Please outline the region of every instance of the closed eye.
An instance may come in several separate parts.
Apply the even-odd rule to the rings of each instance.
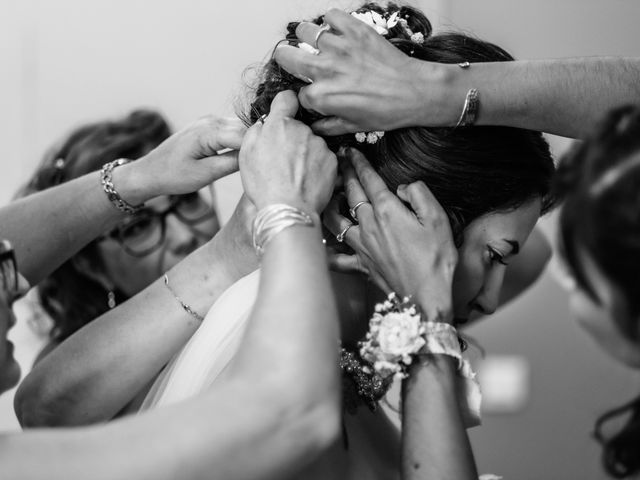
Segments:
[[[501,253],[494,249],[490,247],[489,248],[489,257],[492,263],[499,263],[499,264],[507,266],[509,264],[504,260],[504,256]]]

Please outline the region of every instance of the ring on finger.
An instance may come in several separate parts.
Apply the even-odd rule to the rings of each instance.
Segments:
[[[357,221],[358,220],[357,215],[357,211],[362,205],[371,203],[368,201],[361,201],[356,203],[353,207],[349,209],[349,212],[352,218]]]
[[[264,125],[266,117],[267,119],[267,114],[265,114],[261,115],[258,119],[258,121],[262,123]]]
[[[318,43],[319,40],[322,35],[323,34],[330,30],[331,30],[331,26],[328,24],[323,24],[315,35],[313,47],[318,50],[319,50]]]
[[[336,240],[340,243],[343,243],[345,240],[346,235],[349,229],[356,225],[353,225],[355,224],[350,223],[336,236]]]

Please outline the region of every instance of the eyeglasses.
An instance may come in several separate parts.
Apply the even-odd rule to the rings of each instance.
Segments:
[[[197,227],[207,221],[217,220],[216,212],[211,205],[196,192],[191,194],[170,197],[170,204],[164,211],[157,211],[146,207],[125,220],[115,229],[105,237],[112,238],[119,242],[125,251],[132,256],[141,257],[148,255],[157,249],[163,244],[166,234],[166,217],[170,214],[175,215],[183,224],[188,225],[195,234],[205,237],[212,235],[211,231],[201,231]]]
[[[0,240],[0,273],[2,285],[1,284],[2,289],[6,294],[8,303],[11,304],[14,300],[18,298],[20,293],[19,288],[19,279],[14,250],[10,242],[6,240]]]

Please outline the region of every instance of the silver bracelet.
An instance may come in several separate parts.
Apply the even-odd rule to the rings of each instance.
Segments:
[[[479,104],[479,94],[477,88],[472,88],[467,92],[464,103],[463,110],[455,127],[456,128],[462,126],[464,127],[473,125],[475,122],[478,114]]]
[[[195,311],[187,304],[183,302],[180,298],[173,290],[169,284],[169,279],[168,274],[164,274],[164,281],[165,285],[169,291],[178,302],[182,306],[183,310],[196,319],[200,322],[204,321],[204,317],[199,314]]]
[[[266,246],[277,234],[290,227],[295,225],[314,226],[312,218],[306,212],[286,204],[274,204],[263,208],[258,213],[253,223],[253,244],[259,257],[262,255]]]
[[[112,204],[121,211],[128,214],[134,214],[144,207],[144,203],[136,206],[130,204],[124,200],[116,190],[112,181],[112,172],[114,168],[124,165],[131,161],[127,159],[121,158],[103,165],[101,172],[101,184],[105,193]]]

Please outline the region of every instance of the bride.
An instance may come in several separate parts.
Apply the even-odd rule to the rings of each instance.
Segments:
[[[365,190],[378,182],[377,194],[399,201],[389,193],[397,190],[398,197],[416,209],[416,197],[425,193],[416,182],[425,182],[448,216],[458,252],[458,263],[452,281],[452,322],[457,325],[465,323],[473,313],[492,314],[499,304],[501,287],[507,264],[524,246],[539,216],[551,206],[548,194],[553,165],[547,146],[540,134],[511,128],[438,129],[412,128],[387,132],[361,143],[357,135],[326,139],[331,146],[356,146],[372,161],[373,170],[360,154],[352,150],[344,155],[343,174],[348,200],[338,193],[325,215],[325,223],[331,232],[350,242],[359,242],[357,229],[342,213],[349,207],[354,217],[371,208]],[[211,308],[200,328],[154,383],[142,406],[143,410],[179,402],[215,385],[238,348],[257,293],[260,272],[256,270],[238,281],[225,292]],[[372,402],[367,398],[344,398],[344,405],[361,407],[344,417],[344,434],[324,456],[300,474],[300,478],[388,478],[398,476],[400,435],[382,409],[370,411],[363,406]],[[414,238],[394,238],[397,251],[404,247],[404,260],[410,257],[403,269],[385,278],[380,272],[386,270],[369,262],[367,272],[377,285],[370,283],[360,272],[334,273],[332,278],[341,317],[343,347],[353,347],[367,332],[367,321],[376,303],[382,301],[392,285],[403,289],[398,293],[410,295],[420,303],[420,277],[416,271],[426,274],[424,265],[430,265],[428,252],[421,251],[419,234]],[[431,35],[430,24],[422,13],[412,8],[389,5],[386,9],[369,3],[355,13],[364,17],[371,17],[397,47],[415,57],[449,63],[511,60],[507,53],[495,46],[460,34]],[[261,119],[277,92],[288,89],[299,90],[305,83],[286,74],[272,61],[266,66],[249,115],[251,124]],[[297,117],[311,124],[318,116],[301,108]],[[396,219],[383,217],[381,223],[403,225]],[[355,389],[344,388],[343,396],[354,395]],[[347,256],[337,255],[338,263],[348,262]],[[297,24],[289,24],[289,32],[292,36]],[[366,270],[363,264],[351,266],[356,270]],[[419,304],[424,311],[435,306]]]

